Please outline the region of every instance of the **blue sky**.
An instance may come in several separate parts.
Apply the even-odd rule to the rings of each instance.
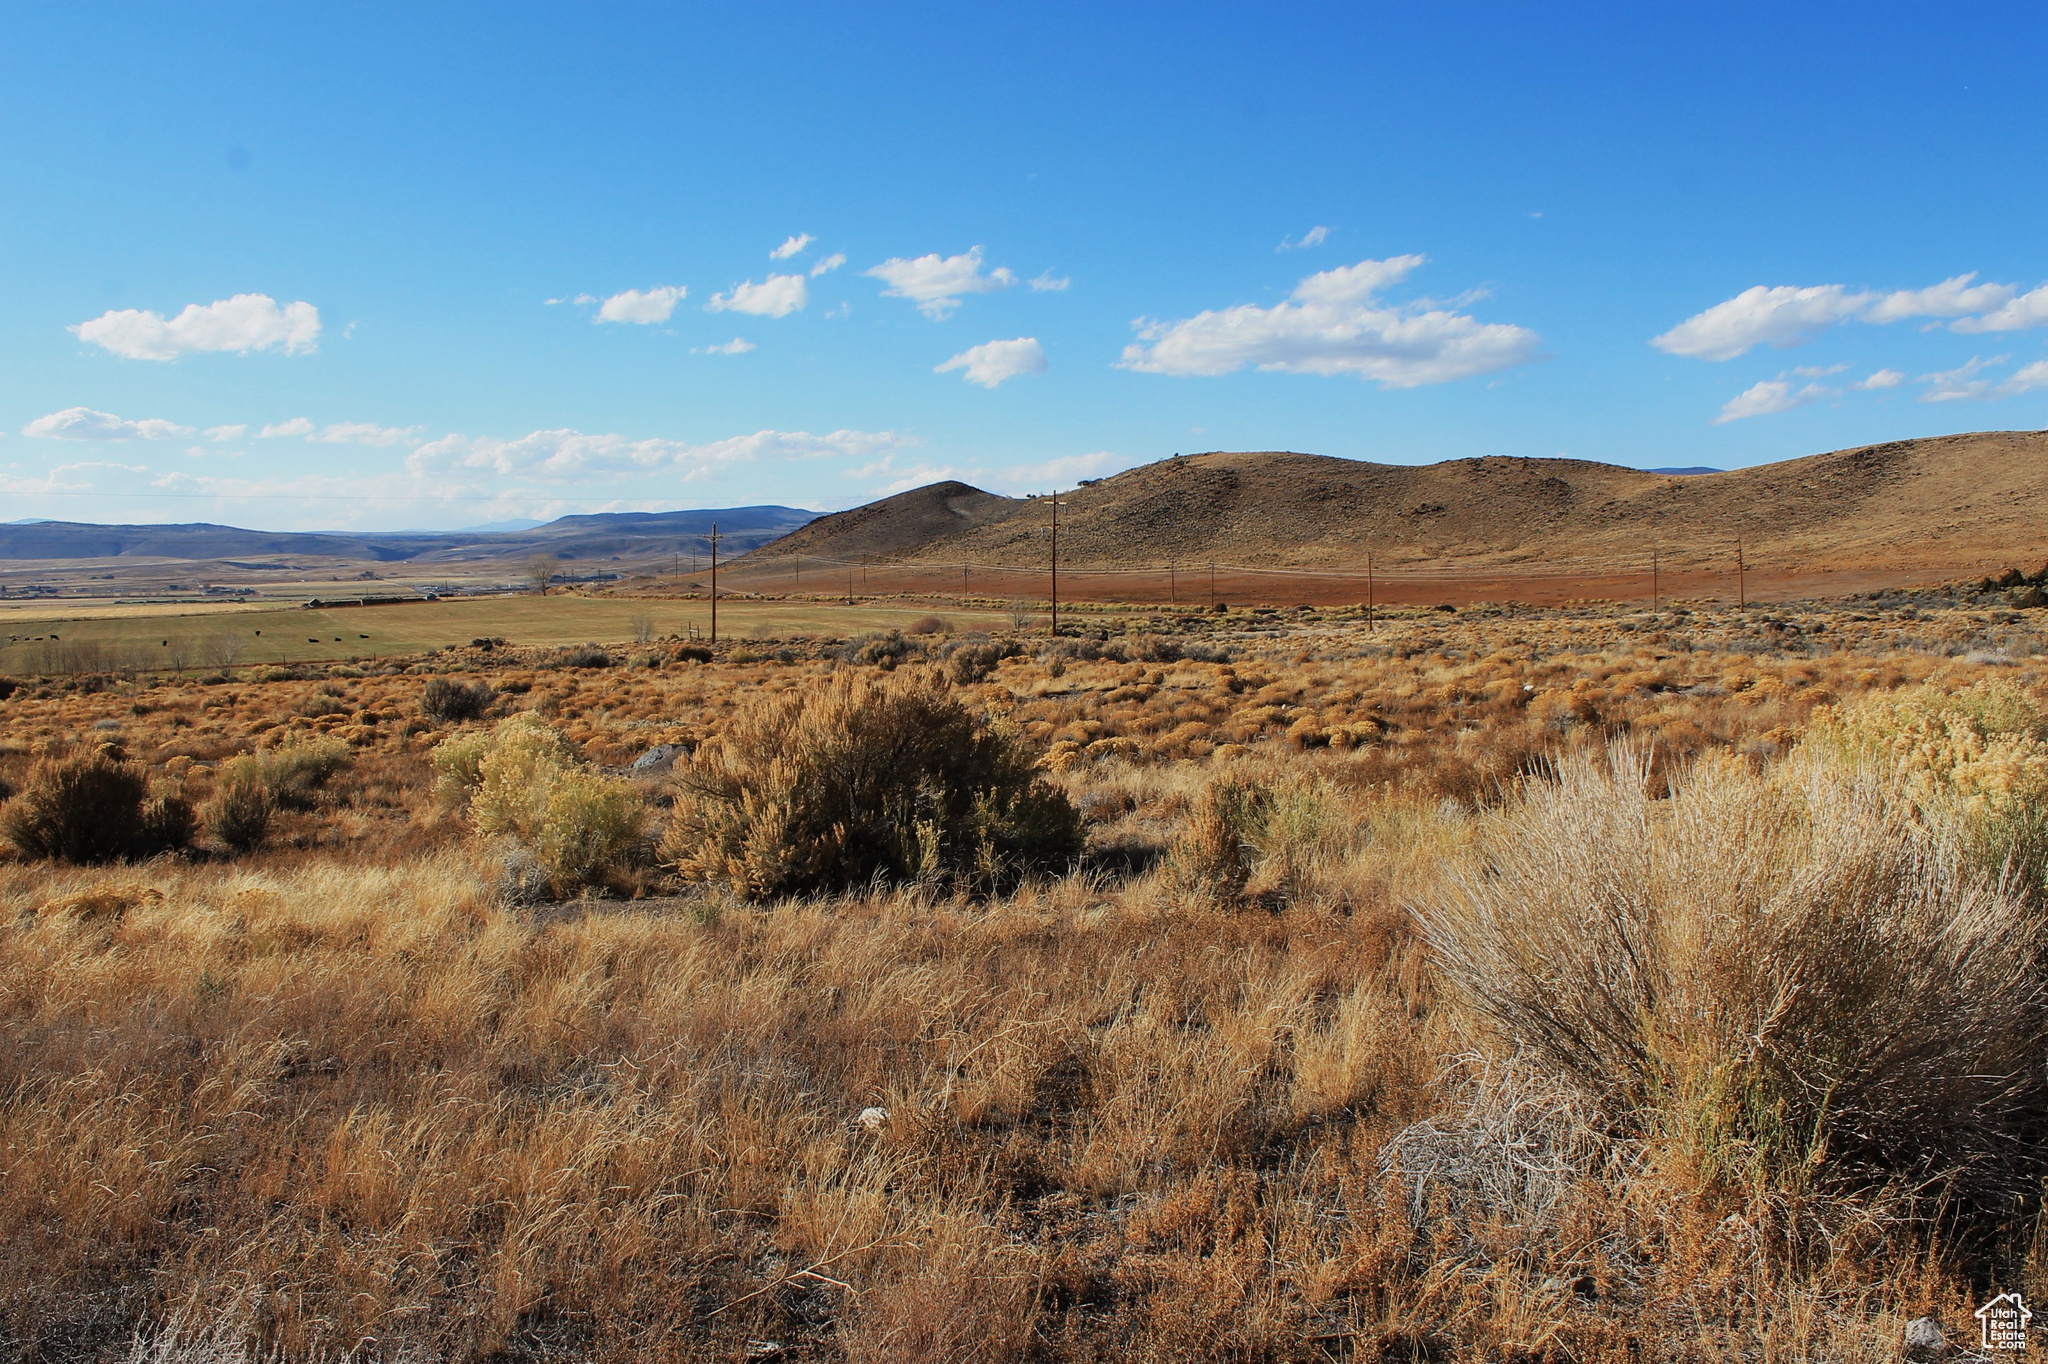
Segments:
[[[1006,491],[1041,490],[1186,450],[1283,448],[1406,463],[1494,453],[1726,468],[1910,435],[2048,426],[2048,109],[2039,97],[2048,15],[2037,6],[1220,6],[12,6],[0,64],[0,519],[207,520],[281,528],[451,526],[577,511],[780,502],[828,510],[946,475]]]

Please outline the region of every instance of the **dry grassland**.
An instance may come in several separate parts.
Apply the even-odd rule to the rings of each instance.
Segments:
[[[53,600],[0,608],[0,671],[15,674],[89,672],[154,673],[311,662],[373,661],[466,644],[476,638],[500,638],[518,647],[557,647],[585,642],[704,634],[709,630],[709,601],[704,598],[633,599],[558,593],[546,597],[514,595],[322,609],[257,605],[122,607]],[[864,601],[850,607],[835,601],[762,601],[721,598],[720,634],[735,639],[802,634],[844,634],[904,627],[931,611],[927,605]],[[985,604],[944,612],[961,629],[1000,628],[1009,616]]]
[[[1753,611],[1413,612],[1371,631],[1348,612],[1087,620],[1105,640],[911,638],[756,640],[704,663],[663,645],[614,645],[603,668],[543,649],[461,648],[387,664],[184,677],[28,677],[0,706],[0,782],[22,791],[43,759],[103,746],[205,813],[238,755],[347,746],[333,773],[286,794],[255,847],[233,855],[202,830],[188,853],[95,867],[0,861],[0,1356],[26,1360],[189,1358],[840,1360],[1895,1359],[1906,1320],[1933,1313],[1959,1338],[1975,1303],[2007,1287],[2048,1293],[2039,1223],[2039,1094],[1938,1086],[2013,1058],[2043,1069],[2032,812],[2048,672],[2038,615],[1932,597]],[[763,700],[821,694],[838,673],[928,668],[1032,749],[1083,817],[1088,849],[1070,871],[988,895],[936,880],[764,903],[676,877],[651,851],[690,758]],[[649,817],[645,844],[564,900],[535,892],[509,839],[482,837],[439,749],[527,712],[563,737],[590,778],[626,782]],[[434,675],[494,688],[476,720],[433,720],[420,699]],[[1864,906],[1771,938],[1772,906],[1850,904]],[[1890,1029],[1962,1042],[1904,1053],[1849,1042]],[[659,743],[684,750],[676,776],[628,766]],[[1849,959],[1913,962],[1920,975],[1851,976]],[[1833,1012],[1792,1009],[1784,981],[1846,1003]],[[1891,1105],[1943,1148],[1930,1154],[1882,1120]],[[1823,1070],[1861,1109],[1811,1099]],[[1936,1089],[1855,1089],[1880,1070]],[[1951,997],[1962,960],[1986,1008]],[[1859,721],[1885,695],[1923,707]],[[1607,942],[1640,957],[1621,986]]]

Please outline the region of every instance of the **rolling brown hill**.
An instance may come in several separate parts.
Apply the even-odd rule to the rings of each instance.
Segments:
[[[910,559],[975,528],[1010,516],[1029,503],[993,494],[954,480],[928,485],[814,520],[800,529],[772,542],[774,555],[802,554],[850,561]]]
[[[1672,569],[1727,559],[1739,537],[1750,560],[1782,574],[1874,569],[1922,576],[1983,571],[2048,558],[2048,432],[1986,432],[1892,442],[1728,472],[1675,476],[1577,460],[1485,456],[1422,466],[1388,465],[1291,452],[1210,453],[1163,460],[1076,489],[1061,499],[1060,542],[1062,565],[1136,567],[1211,560],[1237,565],[1357,568],[1369,553],[1386,568],[1482,572],[1601,572],[1641,563],[1655,546]],[[947,482],[822,519],[747,556],[759,567],[796,552],[824,559],[1031,566],[1045,561],[1050,507],[1042,500],[1005,498]]]

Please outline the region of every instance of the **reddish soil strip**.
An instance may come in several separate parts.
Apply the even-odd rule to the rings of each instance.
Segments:
[[[1155,604],[1206,607],[1218,601],[1232,604],[1337,606],[1367,602],[1366,576],[1312,570],[1203,568],[1105,571],[1061,568],[1058,591],[1062,602]],[[788,566],[752,566],[720,577],[720,591],[855,598],[902,595],[975,600],[1008,599],[1042,610],[1048,599],[1051,580],[1047,571],[970,567],[963,578],[960,565],[807,566],[799,574]],[[1577,601],[1652,604],[1653,581],[1647,568],[1640,573],[1582,573],[1490,571],[1467,573],[1404,570],[1374,575],[1370,595],[1375,604],[1395,606],[1508,602],[1552,606]],[[1854,593],[1934,583],[1970,575],[1968,570],[1851,568],[1835,571],[1790,570],[1756,567],[1744,576],[1743,597],[1757,603],[1844,596]],[[1660,572],[1654,589],[1658,599],[1736,603],[1739,589],[1733,568]]]

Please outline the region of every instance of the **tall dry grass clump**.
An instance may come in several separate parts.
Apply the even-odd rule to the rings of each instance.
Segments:
[[[755,700],[676,772],[681,790],[661,850],[685,879],[722,882],[755,899],[846,889],[875,881],[922,881],[985,887],[1012,882],[1024,872],[1065,867],[1081,850],[1080,818],[1065,795],[1042,778],[1022,738],[955,700],[934,671],[883,677],[846,670],[821,691],[800,691]]]
[[[1585,1091],[1618,1132],[1675,1154],[1707,1182],[1788,1192],[1887,1193],[1931,1207],[2008,1217],[2037,1195],[2048,1164],[2048,1018],[2038,917],[1915,822],[1913,806],[1885,776],[1806,755],[1760,775],[1730,758],[1708,759],[1675,777],[1668,800],[1653,799],[1647,754],[1621,746],[1606,757],[1571,756],[1493,821],[1471,856],[1453,865],[1417,915],[1444,978],[1503,1045]]]
[[[435,750],[437,783],[444,793],[467,791],[469,815],[478,834],[512,839],[532,860],[554,895],[600,884],[629,867],[641,849],[647,816],[640,794],[627,783],[596,774],[581,763],[569,741],[533,713],[525,712],[500,722],[487,736],[466,737],[445,743]]]

